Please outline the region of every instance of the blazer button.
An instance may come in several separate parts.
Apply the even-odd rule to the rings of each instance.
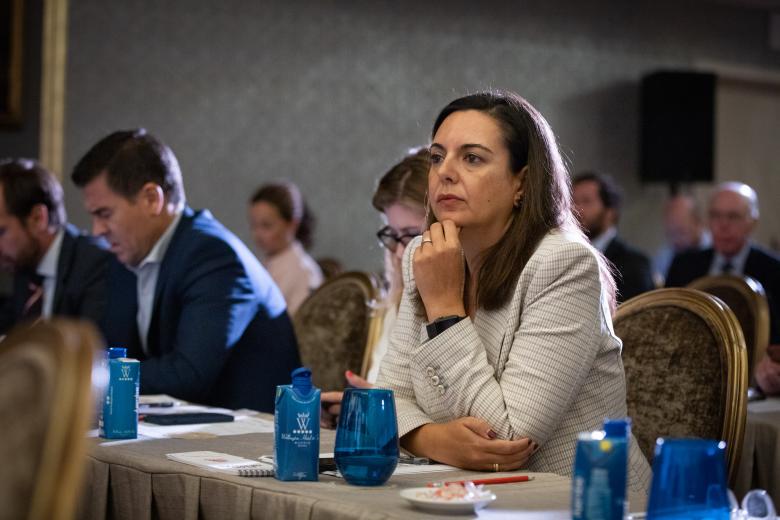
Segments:
[[[440,380],[439,376],[435,375],[431,377],[431,381],[434,386],[439,385],[440,381]]]
[[[440,395],[444,395],[445,391],[445,387],[441,384],[437,386]]]
[[[435,375],[435,371],[434,368],[429,366],[429,367],[426,368],[426,374],[430,377],[434,376]]]

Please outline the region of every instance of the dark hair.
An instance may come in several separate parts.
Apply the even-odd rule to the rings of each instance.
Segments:
[[[579,174],[572,181],[573,186],[583,182],[594,182],[598,185],[599,197],[605,208],[615,210],[616,216],[619,216],[620,210],[622,205],[623,197],[622,192],[620,188],[611,176],[606,175],[593,171],[587,171]]]
[[[557,229],[582,235],[572,211],[569,177],[553,133],[547,121],[530,103],[515,93],[502,91],[489,91],[475,94],[456,99],[444,108],[437,117],[432,132],[433,137],[445,119],[454,112],[469,110],[480,111],[492,117],[500,126],[510,157],[510,169],[517,174],[527,165],[528,171],[523,182],[523,199],[514,209],[510,223],[502,239],[484,252],[478,277],[476,300],[479,307],[494,310],[506,304],[513,293],[520,274],[541,240],[552,230]],[[614,282],[603,258],[599,258],[601,277],[614,301]],[[429,211],[429,225],[436,217]]]
[[[171,149],[144,129],[137,129],[115,132],[102,139],[89,150],[74,167],[71,178],[78,187],[83,187],[104,172],[107,176],[107,184],[112,190],[128,199],[135,197],[144,185],[149,182],[159,185],[169,202],[177,205],[184,202],[185,197],[180,168],[177,160]]]
[[[287,222],[298,221],[296,238],[307,250],[312,246],[315,223],[315,219],[304,200],[297,186],[290,182],[280,182],[261,185],[250,199],[250,204],[254,204],[262,201],[270,204],[278,210],[282,218]]]
[[[66,213],[63,200],[63,188],[54,175],[34,160],[26,159],[5,159],[0,161],[0,184],[2,184],[4,201],[8,213],[21,220],[29,216],[34,207],[39,204],[44,205],[48,211],[49,227],[58,229],[66,223]]]
[[[425,211],[428,172],[430,168],[430,150],[425,147],[410,150],[404,158],[394,166],[380,179],[372,199],[372,206],[381,213],[394,204],[402,204],[413,209],[418,209]]]

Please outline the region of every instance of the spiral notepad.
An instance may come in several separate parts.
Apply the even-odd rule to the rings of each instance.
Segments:
[[[192,451],[194,452],[171,453],[165,455],[168,459],[195,466],[232,475],[247,477],[259,477],[274,476],[274,469],[273,465],[266,462],[252,460],[228,454],[209,451]]]

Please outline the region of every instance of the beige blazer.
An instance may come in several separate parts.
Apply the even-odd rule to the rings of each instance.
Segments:
[[[473,319],[465,319],[429,341],[425,329],[426,319],[414,280],[411,258],[421,240],[418,236],[406,250],[403,266],[405,288],[388,352],[381,364],[378,385],[394,389],[400,436],[426,423],[447,421],[466,416],[473,416],[486,420],[503,440],[529,437],[541,446],[530,459],[527,470],[571,476],[578,432],[600,429],[603,419],[626,416],[625,376],[621,358],[621,341],[614,335],[606,292],[602,288],[596,251],[580,236],[554,231],[542,240],[519,277],[514,295],[503,308],[493,311],[477,310]],[[631,440],[629,481],[632,489],[648,491],[651,473],[649,466],[632,436]]]

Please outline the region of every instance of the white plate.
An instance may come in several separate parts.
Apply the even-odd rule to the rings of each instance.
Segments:
[[[436,496],[437,488],[422,487],[405,489],[400,492],[401,497],[405,499],[413,505],[418,508],[433,512],[456,513],[472,513],[483,508],[496,499],[496,495],[490,492],[478,498],[446,499]]]

